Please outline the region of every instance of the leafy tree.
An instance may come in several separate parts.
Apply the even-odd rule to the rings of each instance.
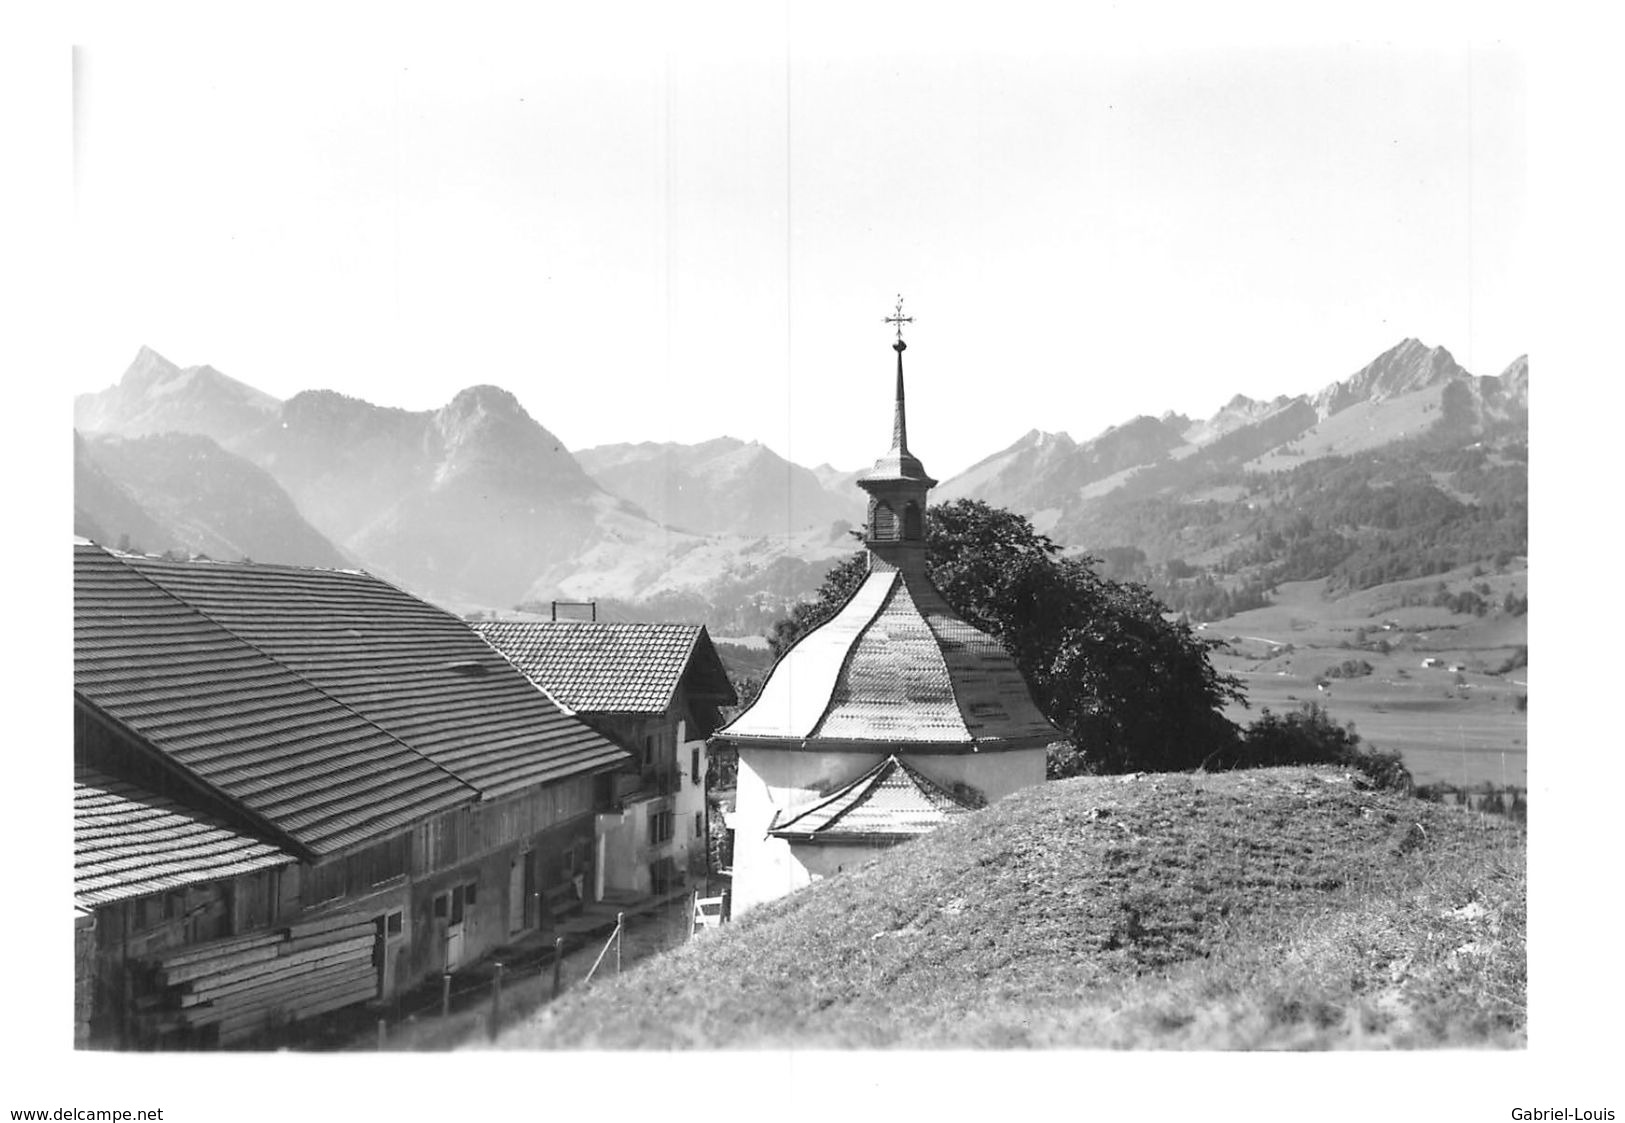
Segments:
[[[1357,769],[1380,787],[1410,791],[1413,779],[1398,753],[1383,752],[1362,744],[1353,724],[1338,725],[1320,704],[1304,702],[1297,711],[1282,715],[1265,708],[1258,719],[1248,726],[1242,738],[1228,751],[1216,755],[1209,764],[1221,768],[1268,767],[1299,764],[1333,764]]]
[[[1048,767],[1053,778],[1098,771],[1169,770],[1192,767],[1236,742],[1237,728],[1221,714],[1227,701],[1244,700],[1238,679],[1216,672],[1208,655],[1217,642],[1197,638],[1187,624],[1164,619],[1165,608],[1144,585],[1100,577],[1094,557],[1061,557],[1059,547],[1020,516],[979,501],[961,500],[933,507],[927,525],[927,563],[936,587],[965,620],[997,637],[1016,659],[1044,712],[1073,744],[1052,752]],[[866,555],[861,551],[831,570],[815,601],[801,604],[776,626],[771,641],[776,655],[836,613],[867,573]]]

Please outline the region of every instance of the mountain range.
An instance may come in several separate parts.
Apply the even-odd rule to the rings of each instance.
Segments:
[[[406,411],[316,389],[281,401],[207,366],[180,368],[144,347],[117,385],[75,400],[75,531],[110,544],[315,565],[360,565],[457,611],[499,610],[556,599],[597,599],[618,614],[706,619],[721,632],[756,631],[814,589],[829,565],[854,547],[849,531],[865,509],[852,472],[792,464],[759,443],[724,437],[697,443],[612,444],[570,452],[506,390],[488,384],[466,388],[437,410]],[[1445,349],[1406,339],[1355,373],[1311,393],[1259,402],[1238,394],[1209,419],[1139,416],[1087,440],[1034,430],[939,486],[933,499],[976,498],[1023,513],[1058,542],[1103,556],[1126,575],[1162,581],[1177,600],[1180,581],[1237,586],[1295,573],[1314,557],[1353,586],[1391,571],[1369,556],[1381,539],[1423,568],[1475,551],[1515,551],[1526,528],[1527,358],[1492,377],[1472,376]]]

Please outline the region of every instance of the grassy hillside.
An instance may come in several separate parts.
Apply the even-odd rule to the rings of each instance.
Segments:
[[[566,997],[498,1039],[506,1048],[931,1047],[1030,1047],[1307,1048],[1460,1045],[1522,1046],[1525,1032],[1525,856],[1523,832],[1513,824],[1364,788],[1353,776],[1336,770],[1280,769],[1215,775],[1160,775],[1061,781],[1025,791],[863,866],[770,905],[627,974]]]

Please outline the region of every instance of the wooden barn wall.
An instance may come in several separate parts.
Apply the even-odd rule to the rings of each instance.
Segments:
[[[132,1004],[148,995],[152,988],[142,965],[179,950],[267,929],[296,911],[296,902],[283,900],[282,887],[287,871],[268,868],[232,878],[203,883],[104,905],[96,909],[87,976],[89,1014],[85,1044],[117,1044],[130,1038],[125,1016]]]
[[[435,899],[463,887],[474,886],[475,902],[464,909],[462,964],[468,964],[510,940],[510,932],[535,926],[539,919],[532,910],[511,916],[512,908],[526,909],[525,900],[511,901],[510,877],[527,852],[534,852],[534,885],[538,891],[562,884],[576,872],[591,891],[594,817],[590,802],[582,813],[510,841],[473,858],[414,882],[412,888],[408,935],[395,955],[391,983],[399,990],[444,970],[450,917],[435,915]]]
[[[92,1020],[95,1014],[96,938],[93,917],[76,916],[74,936],[74,1048],[83,1048],[89,1044]]]
[[[389,914],[402,913],[401,931],[385,938],[382,997],[410,987],[444,969],[446,918],[434,917],[434,898],[459,886],[475,886],[475,903],[466,913],[462,962],[469,963],[510,939],[510,877],[515,864],[534,851],[532,880],[538,889],[558,884],[581,872],[590,887],[598,781],[587,775],[485,804],[451,810],[400,834],[314,863],[263,871],[104,906],[95,911],[94,950],[87,972],[90,1012],[84,1041],[90,1045],[139,1046],[133,1014],[160,996],[153,966],[185,950],[309,924],[352,920],[385,929]]]

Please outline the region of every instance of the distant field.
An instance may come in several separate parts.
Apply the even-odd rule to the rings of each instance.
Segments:
[[[1228,649],[1216,654],[1215,666],[1242,679],[1252,708],[1231,707],[1231,720],[1246,723],[1265,706],[1276,712],[1290,711],[1306,701],[1320,701],[1337,722],[1353,722],[1363,740],[1383,750],[1400,751],[1418,783],[1443,782],[1472,786],[1486,782],[1527,787],[1527,716],[1517,705],[1528,693],[1528,667],[1494,674],[1527,638],[1527,618],[1493,613],[1484,617],[1450,613],[1444,609],[1398,604],[1405,586],[1387,586],[1338,601],[1322,601],[1319,581],[1282,585],[1273,605],[1206,626],[1201,634],[1228,641]],[[1330,679],[1324,693],[1314,683],[1331,668],[1351,658],[1371,664],[1369,676]],[[1513,573],[1483,577],[1500,597],[1505,591],[1526,592],[1526,571]],[[1367,645],[1382,639],[1391,645],[1390,653],[1355,648],[1362,627]],[[1477,580],[1465,573],[1443,575],[1453,591]],[[1431,588],[1441,577],[1410,585]],[[1423,667],[1424,659],[1438,659],[1443,666]]]

